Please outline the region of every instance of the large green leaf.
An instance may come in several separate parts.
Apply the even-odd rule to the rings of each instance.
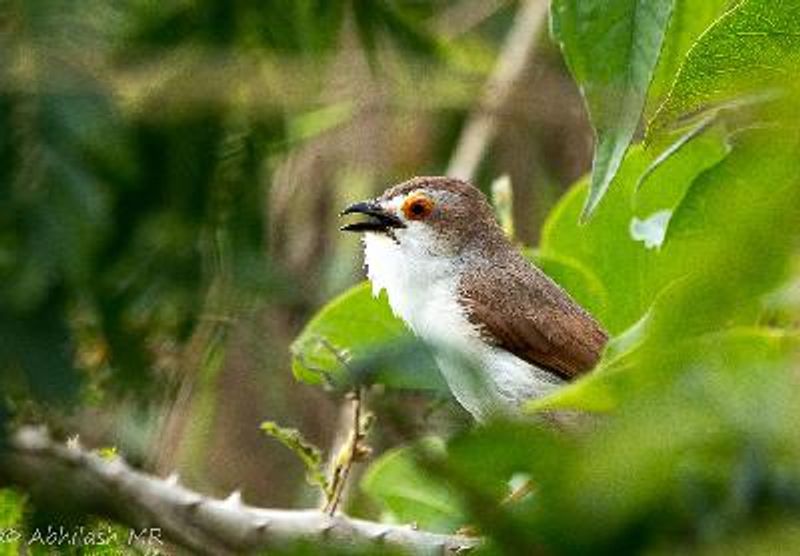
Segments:
[[[554,0],[552,6],[552,30],[561,47],[573,76],[581,87],[595,132],[596,139],[592,178],[583,213],[586,217],[595,210],[614,179],[636,131],[673,7],[674,0]]]
[[[662,132],[679,117],[712,107],[766,94],[780,94],[782,88],[796,86],[795,81],[800,69],[800,3],[789,1],[759,0],[743,0],[718,20],[700,38],[687,55],[666,100],[660,107],[649,125],[648,136],[655,136]]]
[[[446,485],[440,478],[430,474],[418,463],[418,457],[422,449],[428,457],[433,456],[440,457],[444,455],[444,444],[439,438],[429,437],[414,445],[389,451],[371,465],[361,482],[361,487],[368,495],[384,504],[389,510],[394,518],[402,522],[414,523],[426,530],[439,531],[451,531],[457,526],[465,523],[457,493]]]
[[[429,353],[410,333],[402,322],[393,315],[384,293],[378,299],[372,296],[370,283],[363,282],[342,294],[323,307],[307,325],[291,346],[294,374],[299,379],[312,384],[326,382],[338,385],[345,385],[357,381],[378,381],[395,387],[418,388],[442,388],[442,382],[439,372]]]
[[[794,137],[782,130],[751,132],[739,139],[724,159],[697,177],[675,210],[664,246],[655,258],[644,260],[639,272],[658,277],[656,283],[670,286],[659,295],[647,315],[612,343],[604,360],[594,373],[550,397],[534,404],[537,409],[572,407],[595,410],[611,409],[634,385],[653,380],[656,367],[667,373],[694,367],[722,370],[734,359],[726,355],[743,337],[750,341],[751,365],[769,361],[768,348],[774,344],[774,335],[768,331],[759,331],[750,338],[735,331],[729,336],[723,331],[734,325],[746,326],[756,324],[763,305],[763,296],[780,285],[790,271],[795,245],[790,239],[800,236],[800,153],[796,131]],[[798,350],[797,335],[788,334],[791,349]],[[770,162],[764,165],[763,152],[770,151]],[[654,298],[659,290],[649,289]]]
[[[751,131],[738,137],[729,156],[696,179],[673,215],[663,251],[662,274],[678,277],[689,275],[692,279],[674,300],[669,318],[660,320],[660,339],[704,332],[734,323],[755,323],[763,306],[762,297],[787,278],[796,245],[791,239],[800,235],[800,138],[797,130],[779,129]],[[674,317],[676,310],[685,310],[680,319]],[[765,163],[764,152],[769,152],[769,161]]]
[[[673,11],[664,41],[662,50],[648,94],[647,107],[647,114],[651,115],[666,95],[687,53],[697,39],[723,11],[729,4],[730,0],[704,0],[700,2],[693,0],[675,0]]]
[[[630,232],[634,217],[643,220],[660,211],[674,209],[694,178],[703,170],[716,162],[727,152],[727,148],[718,135],[701,136],[688,144],[656,169],[650,176],[646,187],[637,192],[636,187],[639,177],[651,161],[650,155],[639,148],[632,149],[627,156],[604,203],[598,209],[591,221],[584,225],[578,223],[579,214],[587,196],[587,185],[585,181],[579,182],[554,208],[544,225],[539,253],[543,257],[572,260],[581,268],[587,268],[593,278],[599,281],[605,296],[604,303],[590,302],[586,304],[613,334],[621,332],[638,320],[651,305],[654,295],[667,283],[668,277],[657,273],[655,267],[661,257],[658,251],[635,239]]]
[[[663,336],[655,343],[653,338],[656,333],[651,327],[644,326],[636,330],[638,336],[635,343],[617,357],[610,357],[594,372],[546,397],[532,401],[527,405],[530,411],[569,409],[603,413],[618,409],[620,403],[630,394],[662,379],[653,375],[657,373],[672,373],[679,369],[702,368],[709,373],[725,372],[734,360],[739,365],[762,365],[782,363],[793,353],[800,353],[800,334],[789,332],[775,331],[763,328],[738,328],[715,334],[711,334],[682,344],[665,342]],[[659,361],[654,366],[651,361]]]

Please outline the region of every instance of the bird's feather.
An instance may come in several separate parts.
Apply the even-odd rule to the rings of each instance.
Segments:
[[[461,279],[459,291],[469,319],[480,331],[485,341],[508,351],[531,364],[568,380],[592,369],[599,359],[607,340],[607,334],[595,320],[571,299],[567,293],[540,271],[515,254],[501,260],[487,261],[479,265],[471,265],[472,270],[465,272]]]

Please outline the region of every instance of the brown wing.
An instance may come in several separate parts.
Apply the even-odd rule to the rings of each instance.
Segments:
[[[600,325],[559,287],[540,271],[520,259],[503,266],[469,272],[462,278],[460,292],[465,303],[469,320],[479,328],[487,341],[540,368],[550,371],[567,380],[590,370],[595,366],[607,341],[607,335]]]

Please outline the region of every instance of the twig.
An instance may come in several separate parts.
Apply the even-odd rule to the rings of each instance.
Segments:
[[[346,440],[334,462],[331,483],[332,494],[324,509],[329,515],[334,515],[341,502],[353,464],[360,459],[364,450],[363,445],[366,434],[362,420],[362,408],[363,392],[361,386],[356,388],[352,396],[352,418],[351,427]]]
[[[164,537],[196,553],[222,555],[279,549],[301,541],[314,541],[331,550],[373,543],[414,553],[439,554],[472,549],[480,543],[478,539],[419,531],[408,527],[354,519],[339,514],[334,516],[315,510],[298,511],[255,508],[244,504],[237,492],[226,500],[213,499],[183,487],[174,476],[165,480],[134,470],[120,458],[108,460],[73,443],[69,446],[53,441],[42,428],[24,427],[14,433],[0,454],[0,477],[3,483],[15,485],[32,494],[35,500],[54,500],[89,513],[111,518],[134,528],[159,527]]]
[[[495,136],[498,122],[496,114],[502,112],[502,106],[509,101],[513,88],[532,58],[538,32],[546,19],[548,4],[547,0],[524,0],[521,5],[492,73],[485,86],[481,101],[469,116],[447,169],[447,175],[468,180],[473,179],[486,150]]]
[[[326,493],[326,500],[322,510],[330,515],[334,514],[343,497],[352,466],[357,461],[365,459],[369,453],[369,449],[365,444],[367,430],[373,420],[362,409],[364,393],[362,385],[356,384],[351,394],[352,402],[352,418],[351,423],[345,435],[345,440],[340,449],[333,451],[330,468],[329,490],[330,494]],[[347,359],[330,343],[322,339],[323,344],[348,372],[353,380],[358,381],[358,377],[348,363]]]

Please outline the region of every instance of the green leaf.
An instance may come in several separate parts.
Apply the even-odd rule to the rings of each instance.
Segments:
[[[293,370],[296,378],[310,384],[330,383],[340,386],[349,384],[353,381],[375,380],[391,386],[405,388],[442,388],[443,384],[440,374],[428,351],[413,337],[402,322],[393,315],[384,294],[377,298],[372,296],[370,283],[363,282],[332,300],[316,314],[292,344]]]
[[[538,267],[571,295],[580,305],[588,310],[593,314],[602,314],[607,310],[608,296],[604,286],[591,270],[576,259],[554,254],[546,255],[526,249],[523,253],[526,258]]]
[[[645,102],[647,90],[654,72],[673,5],[674,0],[554,0],[552,6],[552,31],[560,45],[572,74],[582,89],[596,137],[592,179],[582,216],[587,217],[593,213],[614,179],[636,131]]]
[[[693,330],[711,330],[730,322],[753,323],[762,308],[761,297],[781,284],[788,274],[794,249],[790,240],[800,232],[800,138],[796,129],[793,133],[780,129],[751,131],[737,138],[729,155],[697,178],[674,213],[667,234],[663,255],[662,273],[674,276],[685,275],[688,267],[696,279],[691,288],[684,288],[685,295],[675,305],[686,310],[681,319],[669,323],[669,332],[685,334]],[[764,152],[769,152],[769,164],[764,163]]]
[[[657,372],[669,374],[701,365],[706,369],[723,369],[733,361],[746,361],[741,354],[748,351],[753,355],[745,364],[754,365],[770,361],[769,348],[785,340],[796,350],[798,346],[796,333],[785,336],[762,329],[743,335],[738,328],[725,332],[730,328],[756,325],[763,306],[763,296],[778,287],[790,272],[794,246],[787,238],[796,238],[800,233],[800,153],[797,138],[783,132],[755,131],[738,138],[728,156],[696,178],[674,212],[664,248],[652,258],[644,260],[639,272],[658,277],[658,281],[650,285],[655,301],[648,314],[611,345],[599,368],[593,373],[551,396],[531,404],[535,409],[578,408],[597,411],[611,409],[637,385],[652,381]],[[763,164],[763,154],[769,148],[771,164]],[[747,350],[735,348],[743,341],[749,342]],[[665,290],[657,289],[658,284],[670,285]]]
[[[678,370],[701,366],[708,373],[723,372],[735,362],[739,366],[763,366],[780,363],[800,350],[800,334],[761,328],[736,328],[681,343],[668,344],[662,341],[653,341],[654,330],[645,325],[631,332],[638,337],[627,350],[615,357],[608,358],[594,372],[546,397],[529,402],[526,409],[531,412],[554,410],[578,410],[603,413],[615,410],[630,394],[664,380],[659,375],[671,374]],[[669,306],[661,310],[670,310]]]
[[[752,360],[756,366],[739,366],[733,361],[725,362],[722,373],[705,367],[694,368],[677,378],[628,392],[628,403],[602,433],[586,435],[577,452],[547,454],[553,459],[560,456],[561,465],[536,476],[543,485],[528,526],[542,533],[553,553],[642,553],[642,542],[668,547],[666,553],[679,552],[687,531],[693,531],[691,544],[717,545],[720,535],[734,536],[742,526],[761,527],[759,516],[770,515],[768,507],[793,507],[786,494],[797,492],[798,477],[792,463],[798,456],[798,445],[792,425],[797,418],[797,393],[787,370]],[[660,531],[647,540],[641,536],[652,530]],[[532,449],[538,452],[548,447],[540,444]]]
[[[688,53],[665,101],[659,108],[648,127],[648,140],[661,134],[680,117],[748,98],[757,98],[782,92],[790,95],[800,68],[800,6],[797,2],[766,0],[744,0],[720,18],[702,35]]]
[[[727,149],[727,132],[722,125],[717,125],[717,114],[702,119],[669,142],[667,146],[650,164],[647,168],[640,176],[637,182],[636,188],[637,190],[644,185],[655,172],[672,157],[685,148],[695,140],[709,140],[708,135],[713,135],[719,138],[719,143],[723,149]],[[647,145],[645,149],[652,150],[653,145]],[[720,151],[720,157],[724,154]],[[715,141],[712,136],[711,141]]]
[[[267,435],[277,440],[290,450],[301,460],[305,467],[307,481],[310,485],[319,487],[327,495],[329,491],[329,483],[322,469],[323,461],[320,449],[303,437],[302,433],[296,429],[283,427],[272,421],[266,421],[261,424],[261,430]]]
[[[576,295],[613,334],[621,332],[640,319],[650,306],[655,295],[670,279],[672,275],[661,275],[656,268],[660,255],[632,236],[629,230],[635,217],[642,221],[657,212],[675,208],[694,178],[725,155],[727,147],[719,135],[707,134],[688,143],[650,174],[648,187],[635,191],[639,177],[652,162],[652,155],[636,147],[629,152],[603,204],[598,209],[591,221],[582,226],[577,222],[586,198],[588,185],[583,180],[559,201],[544,224],[539,256],[572,261],[598,281],[605,294],[604,303],[587,301]]]
[[[565,438],[551,428],[531,426],[532,421],[494,421],[456,437],[449,442],[447,448],[448,465],[445,471],[452,482],[456,483],[466,479],[470,483],[467,488],[476,490],[483,494],[483,498],[500,501],[511,492],[510,478],[517,474],[530,475],[535,468],[544,464],[542,458],[547,457],[549,449],[558,444],[561,449],[565,449]],[[502,506],[497,507],[469,508],[473,511],[484,512],[490,515]],[[556,461],[545,463],[559,465]],[[502,458],[496,457],[500,453],[504,454]]]
[[[424,530],[448,532],[465,523],[463,511],[458,500],[457,493],[447,486],[444,481],[428,472],[416,462],[420,450],[438,457],[445,454],[444,442],[439,438],[429,437],[420,441],[419,444],[388,451],[371,465],[361,482],[361,487],[366,494],[379,501],[390,511],[395,520],[408,523],[414,523]]]
[[[662,49],[652,82],[649,89],[646,113],[652,114],[667,94],[684,58],[697,39],[723,12],[726,7],[730,4],[730,0],[704,0],[700,2],[693,0],[675,0],[673,11],[669,24]]]

